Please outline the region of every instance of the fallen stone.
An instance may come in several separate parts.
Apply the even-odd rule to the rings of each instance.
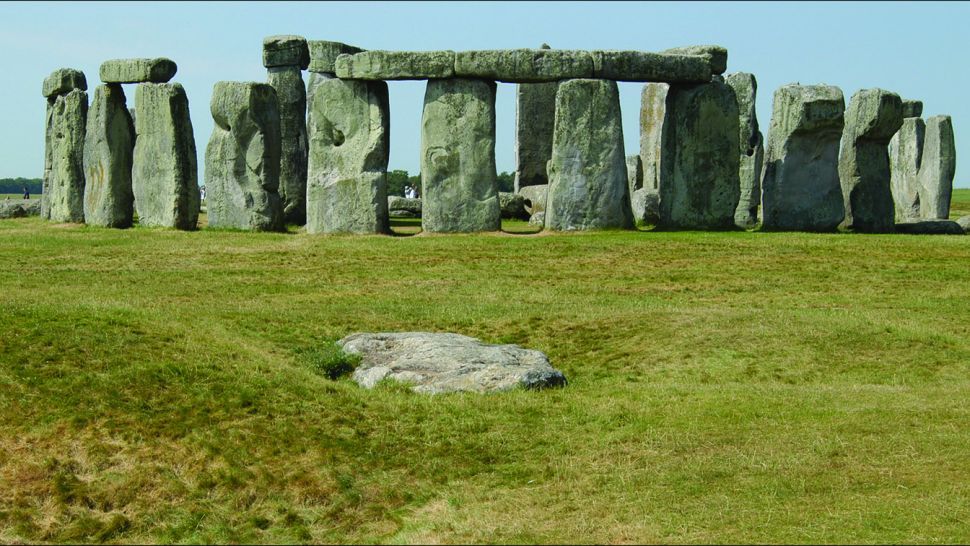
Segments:
[[[920,218],[919,184],[918,175],[922,155],[925,133],[925,122],[918,117],[908,117],[903,119],[901,127],[890,141],[888,151],[890,162],[890,181],[891,191],[895,207],[895,215],[897,220]]]
[[[662,133],[660,176],[660,221],[658,226],[664,229],[735,230],[735,214],[740,198],[739,175],[739,115],[738,102],[732,88],[725,83],[712,81],[711,83],[689,86],[671,85],[667,93],[664,128]]]
[[[640,188],[631,193],[631,203],[633,210],[635,221],[647,225],[657,225],[660,221],[660,195],[658,190],[647,188]]]
[[[279,182],[279,194],[283,207],[284,221],[300,225],[306,223],[306,187],[308,163],[307,114],[307,96],[301,70],[294,65],[268,68],[268,82],[276,91],[279,108],[281,139],[281,152]]]
[[[728,53],[726,48],[715,45],[695,45],[668,49],[662,52],[663,54],[682,55],[697,55],[707,57],[709,60],[711,73],[717,75],[723,74],[727,68]]]
[[[902,124],[902,105],[900,97],[894,93],[875,88],[860,90],[852,96],[845,114],[845,123],[839,160],[839,173],[844,199],[845,213],[844,226],[859,232],[880,233],[892,232],[895,220],[895,208],[890,187],[890,171],[888,149],[889,142]]]
[[[66,94],[58,95],[51,106],[49,119],[50,151],[50,169],[42,195],[46,208],[46,217],[54,222],[84,223],[84,181],[83,156],[88,106],[87,93],[80,89],[74,89]]]
[[[546,205],[548,185],[538,185],[523,187],[517,193],[523,196],[525,209],[531,215],[545,210]]]
[[[11,199],[0,201],[0,219],[22,218],[32,216],[39,216],[41,211],[41,199]]]
[[[536,226],[542,228],[545,224],[545,211],[537,211],[530,216],[529,223],[530,226]]]
[[[695,54],[674,54],[633,51],[600,50],[591,52],[593,59],[593,77],[621,81],[683,83],[702,83],[711,81],[712,67],[709,57]]]
[[[166,58],[140,58],[136,59],[118,59],[105,61],[100,67],[100,80],[105,83],[139,83],[143,82],[164,83],[172,79],[176,73],[177,67],[175,62]]]
[[[197,227],[200,202],[195,141],[189,111],[188,99],[180,83],[143,83],[136,87],[136,140],[133,159],[132,186],[140,226],[170,227],[185,230],[193,230]]]
[[[573,78],[588,78],[593,76],[593,57],[588,51],[549,49],[507,49],[505,50],[482,50],[457,52],[455,59],[455,77],[478,78],[514,83],[532,83],[556,81]]]
[[[496,181],[495,154],[495,83],[488,80],[455,79],[429,80],[425,93],[421,132],[421,183],[423,190],[422,229],[426,232],[465,232],[498,231],[501,226],[501,212]]]
[[[739,156],[740,166],[739,170],[740,198],[735,214],[735,225],[743,229],[753,228],[758,221],[761,193],[760,179],[763,165],[764,152],[763,145],[763,136],[760,130],[755,109],[757,89],[757,82],[753,74],[740,72],[730,74],[725,77],[725,83],[734,90],[738,102],[740,118],[740,131],[739,136],[740,152]]]
[[[412,217],[420,217],[422,210],[422,200],[419,198],[409,198],[398,196],[388,196],[388,208],[392,213],[397,212],[408,212],[412,214]]]
[[[548,169],[550,180],[548,190],[545,220],[547,229],[562,231],[602,229],[633,229],[634,223],[627,178],[617,82],[606,80],[578,79],[562,82],[557,93],[556,114],[552,154]]]
[[[646,83],[643,88],[641,94],[640,127],[640,154],[643,172],[644,188],[659,190],[659,186],[661,151],[661,137],[666,119],[666,101],[669,85],[665,83]]]
[[[439,51],[417,52],[371,50],[352,54],[343,54],[338,56],[334,64],[337,77],[343,79],[378,80],[415,80],[449,78],[455,77],[455,51]]]
[[[548,184],[546,165],[551,156],[552,138],[555,116],[555,97],[559,82],[517,84],[516,92],[516,111],[515,115],[516,131],[514,145],[514,153],[516,169],[514,175],[514,187],[517,192],[527,186]]]
[[[923,107],[923,102],[916,100],[902,100],[902,112],[903,118],[918,118],[922,115]]]
[[[505,219],[511,219],[528,220],[530,215],[525,208],[525,198],[521,195],[515,193],[505,192],[499,192],[499,198],[501,213],[501,217]]]
[[[214,85],[210,105],[214,126],[205,154],[205,177],[208,226],[215,228],[228,228],[259,231],[279,231],[283,229],[283,207],[278,193],[281,147],[280,118],[276,93],[271,85],[262,83],[221,81]]]
[[[389,128],[390,118],[387,83],[334,79],[324,79],[314,88],[310,110],[308,131],[309,153],[307,191],[307,233],[385,233],[390,232],[386,183],[386,172],[389,154]]]
[[[920,212],[922,219],[945,219],[949,217],[956,157],[953,128],[950,116],[938,115],[927,119],[921,159],[918,175]]]
[[[308,40],[310,62],[308,68],[309,72],[335,74],[335,65],[337,57],[343,54],[353,54],[361,52],[366,50],[356,47],[338,42],[318,40]]]
[[[84,194],[84,219],[86,224],[114,228],[126,228],[132,226],[134,207],[134,198],[132,188],[132,167],[135,138],[135,129],[126,105],[126,97],[120,84],[102,84],[95,89],[93,101],[89,109],[83,155],[83,165],[85,177]]]
[[[301,69],[306,69],[310,61],[310,54],[306,39],[301,36],[291,35],[277,35],[263,38],[263,65],[267,68],[287,66],[297,67]]]
[[[63,68],[53,71],[43,82],[42,93],[45,98],[49,98],[61,95],[66,94],[75,89],[86,91],[87,87],[86,78],[83,72],[75,69],[67,68]]]
[[[838,170],[839,145],[844,125],[844,99],[841,90],[835,86],[790,84],[779,88],[775,93],[762,182],[763,230],[834,231],[843,220],[845,215]]]
[[[970,215],[966,216],[962,216],[955,221],[963,228],[966,233],[970,233]]]
[[[477,339],[453,333],[406,332],[402,333],[357,333],[336,342],[347,354],[360,355],[361,362],[353,374],[353,380],[363,387],[371,389],[384,379],[411,384],[414,392],[429,394],[438,394],[450,392],[498,392],[521,388],[532,390],[566,385],[566,378],[562,373],[551,366],[545,354],[515,345],[496,345],[484,343]]]
[[[923,220],[915,219],[903,222],[895,223],[894,228],[896,233],[911,234],[929,234],[952,235],[962,235],[966,234],[966,230],[959,222],[941,219]]]

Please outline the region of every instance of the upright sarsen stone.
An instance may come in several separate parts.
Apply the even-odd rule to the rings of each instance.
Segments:
[[[761,200],[761,191],[760,180],[764,155],[762,134],[759,128],[755,107],[757,88],[757,82],[753,74],[740,72],[729,74],[724,80],[735,92],[739,106],[740,122],[739,144],[740,148],[739,161],[740,199],[735,214],[735,224],[744,229],[752,227],[758,222],[758,211]]]
[[[925,131],[925,123],[920,117],[905,117],[900,128],[890,141],[889,145],[890,171],[891,175],[890,180],[891,191],[895,206],[895,214],[898,221],[920,218],[919,184],[918,175],[923,150]]]
[[[281,230],[283,226],[282,204],[278,193],[281,149],[280,118],[275,90],[271,85],[252,82],[238,82],[220,81],[214,85],[210,106],[215,125],[206,149],[205,162],[205,176],[208,226],[263,231]]]
[[[197,228],[200,205],[196,150],[187,97],[180,83],[143,83],[136,88],[136,141],[133,160],[132,185],[140,225],[167,227],[189,230]]]
[[[843,193],[845,212],[844,226],[857,231],[882,233],[894,231],[895,222],[895,208],[890,187],[890,171],[888,149],[889,141],[902,125],[902,101],[897,94],[875,88],[860,90],[853,95],[846,111],[839,161],[839,175]]]
[[[493,81],[455,78],[429,81],[425,92],[421,131],[421,179],[423,194],[422,229],[428,232],[463,232],[496,231],[501,227],[500,207],[496,179],[495,154],[495,101],[496,85]]]
[[[952,192],[952,184],[955,172],[956,154],[951,116],[941,115],[927,118],[923,151],[918,174],[920,211],[922,219],[948,219]]]
[[[627,175],[617,83],[613,81],[592,79],[578,79],[562,82],[557,93],[552,155],[549,165],[549,183],[544,225],[547,229],[563,231],[601,229],[632,229],[634,225]]]
[[[50,168],[46,181],[43,198],[46,204],[44,216],[54,222],[65,222],[82,223],[84,219],[84,180],[83,157],[88,107],[87,93],[80,89],[74,89],[67,93],[56,97],[50,105],[49,124],[49,154]]]
[[[388,205],[386,186],[386,172],[389,155],[389,106],[386,82],[327,78],[318,80],[313,90],[310,108],[308,133],[309,143],[309,166],[307,192],[307,233],[385,233],[389,231]]]
[[[514,187],[516,192],[527,186],[548,184],[546,165],[551,156],[552,140],[555,112],[555,100],[559,82],[520,84],[516,85],[516,107],[515,114],[516,130],[514,148],[516,168],[514,176]],[[542,49],[548,49],[547,45],[543,44]]]
[[[844,125],[844,99],[841,90],[835,86],[789,84],[775,91],[762,184],[763,230],[834,231],[844,218],[844,206],[838,172],[839,145]]]
[[[640,155],[642,164],[644,188],[659,191],[659,184],[661,153],[661,137],[666,119],[666,101],[669,85],[665,83],[648,83],[643,86],[641,97],[640,124]]]
[[[103,84],[95,89],[93,101],[88,116],[83,158],[85,179],[84,194],[84,211],[85,223],[103,227],[126,228],[132,225],[133,216],[132,167],[135,138],[135,129],[127,108],[125,94],[120,84]]]
[[[285,221],[303,225],[306,221],[306,189],[308,154],[307,125],[306,117],[307,105],[306,89],[300,68],[296,66],[279,66],[268,68],[268,82],[276,90],[279,106],[280,127],[282,138],[279,184],[279,195],[282,199]]]

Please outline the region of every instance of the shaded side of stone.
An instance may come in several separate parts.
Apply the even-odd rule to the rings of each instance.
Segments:
[[[44,195],[47,209],[46,213],[51,221],[79,223],[84,222],[84,179],[83,158],[88,106],[87,92],[79,89],[74,89],[66,94],[57,96],[51,105],[50,118],[50,170]]]
[[[640,121],[640,154],[643,172],[643,183],[645,188],[659,190],[659,185],[661,154],[661,137],[666,119],[666,101],[669,85],[664,83],[648,83],[642,89],[641,98]]]
[[[455,76],[466,78],[481,78],[513,83],[530,83],[547,82],[573,78],[588,78],[593,76],[593,59],[591,54],[585,50],[533,49],[482,50],[457,52],[455,60]]]
[[[310,55],[306,39],[301,36],[291,35],[277,35],[263,38],[263,65],[267,68],[285,66],[294,66],[305,70],[310,62]]]
[[[901,128],[891,139],[889,145],[890,170],[891,174],[890,182],[892,195],[895,206],[895,214],[897,221],[916,218],[920,217],[919,185],[918,174],[922,156],[925,133],[925,122],[918,117],[904,118]]]
[[[943,219],[938,219],[924,220],[915,219],[904,222],[900,222],[895,224],[894,228],[896,233],[913,234],[929,234],[952,235],[963,235],[966,233],[964,227],[956,221],[952,221]]]
[[[352,54],[343,54],[338,56],[334,64],[335,72],[338,77],[344,79],[379,80],[404,80],[442,78],[452,78],[455,74],[455,51],[435,51],[419,52],[370,50]]]
[[[306,119],[307,105],[306,87],[303,80],[301,70],[294,66],[273,67],[268,70],[268,82],[276,91],[279,105],[280,127],[282,137],[279,184],[279,195],[283,202],[284,218],[286,222],[302,225],[306,220],[306,188],[308,157],[307,123]]]
[[[515,193],[505,192],[499,192],[499,197],[502,219],[511,219],[528,220],[530,215],[525,208],[525,198],[521,195]]]
[[[903,118],[918,118],[922,115],[923,107],[923,102],[916,100],[908,100],[904,99],[902,102]]]
[[[516,168],[514,178],[515,191],[527,186],[548,184],[546,165],[551,156],[553,132],[555,117],[555,100],[558,82],[518,84],[516,90],[516,130],[514,148]]]
[[[753,74],[740,72],[731,74],[725,77],[725,81],[735,92],[739,108],[739,143],[740,147],[739,162],[740,199],[735,214],[735,224],[742,229],[752,228],[758,222],[761,193],[760,179],[762,171],[764,154],[763,137],[759,127],[756,112],[757,81]]]
[[[939,218],[944,219],[949,217],[953,179],[955,174],[956,154],[951,116],[941,115],[927,118],[923,150],[918,174],[920,211],[921,217],[925,219]]]
[[[85,179],[84,200],[84,216],[86,224],[117,228],[126,228],[132,226],[134,207],[134,198],[132,188],[132,167],[135,138],[135,130],[127,107],[125,94],[120,84],[103,84],[95,89],[93,101],[88,113],[83,158]]]
[[[83,72],[79,70],[68,68],[63,68],[53,71],[43,82],[42,89],[42,93],[45,98],[49,98],[68,93],[74,89],[87,90],[87,85],[86,78]]]
[[[165,83],[172,79],[178,70],[175,62],[166,58],[137,58],[135,59],[120,59],[108,60],[101,64],[99,72],[101,81],[105,83],[140,83],[144,82]]]
[[[310,60],[308,70],[312,72],[334,74],[336,60],[339,55],[359,53],[366,50],[358,47],[338,42],[319,40],[310,40],[308,43]]]

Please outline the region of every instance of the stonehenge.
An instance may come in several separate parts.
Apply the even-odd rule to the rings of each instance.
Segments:
[[[268,83],[275,89],[278,100],[279,123],[282,141],[279,174],[279,196],[283,203],[284,218],[288,222],[301,225],[306,223],[306,189],[308,154],[308,147],[306,113],[307,109],[307,95],[302,73],[309,65],[311,60],[310,51],[306,40],[301,36],[284,35],[267,37],[263,41],[263,63],[268,73]]]
[[[640,126],[640,154],[643,173],[644,187],[655,190],[659,190],[661,135],[664,130],[666,98],[669,85],[664,83],[647,83],[643,88],[641,93]]]
[[[920,214],[918,173],[922,156],[925,131],[925,123],[920,117],[922,110],[922,103],[918,101],[908,101],[904,100],[902,104],[903,108],[903,120],[900,128],[890,141],[889,145],[890,171],[890,183],[897,221],[919,218]]]
[[[955,172],[955,146],[951,117],[944,115],[927,118],[922,154],[917,177],[921,219],[948,219],[949,213],[953,179]]]
[[[85,183],[83,161],[88,105],[86,78],[82,72],[71,69],[60,69],[54,71],[43,83],[43,94],[47,100],[47,112],[45,154],[41,216],[55,222],[84,223],[84,187]]]
[[[132,169],[135,140],[135,129],[127,107],[125,94],[119,83],[105,83],[95,89],[93,101],[89,110],[83,154],[83,164],[85,181],[83,209],[85,224],[117,228],[126,228],[132,226],[134,197],[132,187]]]
[[[165,83],[171,80],[177,71],[177,65],[172,60],[164,58],[145,59],[119,59],[106,61],[101,64],[99,71],[101,82],[118,84],[125,83],[140,83],[144,82],[159,83]]]
[[[545,82],[543,83],[519,83],[516,87],[514,158],[515,162],[514,189],[517,192],[528,186],[548,184],[546,165],[551,156],[552,140],[555,111],[555,100],[559,82]],[[541,49],[549,49],[549,45],[543,44]]]
[[[760,181],[764,155],[762,134],[759,129],[755,106],[757,90],[757,82],[754,74],[739,72],[727,75],[724,82],[735,91],[739,108],[739,133],[740,165],[739,169],[740,197],[735,214],[735,223],[739,228],[746,229],[753,227],[758,221],[761,198]]]

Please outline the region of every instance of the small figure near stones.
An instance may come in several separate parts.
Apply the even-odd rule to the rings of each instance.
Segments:
[[[30,195],[29,190],[26,185],[25,187],[24,185],[24,194],[23,199],[28,200],[30,199]]]

